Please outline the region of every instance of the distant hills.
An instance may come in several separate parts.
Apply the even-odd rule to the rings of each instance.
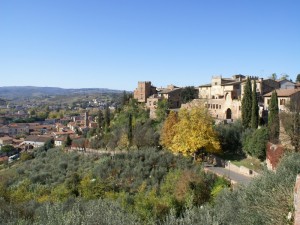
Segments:
[[[5,98],[7,99],[23,97],[34,97],[51,96],[62,95],[83,94],[105,93],[120,93],[123,91],[119,90],[115,90],[104,88],[91,88],[71,89],[67,89],[55,87],[46,87],[24,86],[6,86],[4,87],[0,87],[0,98]]]

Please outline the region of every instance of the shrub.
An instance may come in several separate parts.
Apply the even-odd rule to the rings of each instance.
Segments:
[[[262,127],[262,128],[255,130],[250,130],[246,131],[243,135],[243,149],[246,153],[259,159],[264,160],[266,156],[266,145],[269,138],[268,135],[268,130],[266,127]]]

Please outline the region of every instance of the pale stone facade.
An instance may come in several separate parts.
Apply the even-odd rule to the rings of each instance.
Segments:
[[[181,92],[182,88],[177,87],[173,85],[169,85],[165,88],[158,88],[157,93],[157,94],[152,95],[147,98],[146,106],[150,111],[150,118],[154,119],[155,117],[156,119],[156,113],[155,113],[157,106],[158,102],[164,99],[167,100],[168,104],[170,109],[179,108],[181,107]]]
[[[286,111],[287,109],[287,107],[286,106],[290,104],[296,105],[300,105],[300,89],[279,89],[277,90],[276,90],[278,98],[278,105],[279,111]],[[273,92],[270,92],[264,95],[264,106],[267,111],[268,109],[272,93]]]
[[[244,88],[246,81],[247,77],[243,75],[235,75],[231,78],[222,78],[222,76],[213,76],[210,84],[203,85],[199,86],[199,100],[195,100],[192,102],[200,101],[208,108],[212,116],[216,119],[221,121],[226,120],[229,122],[237,119],[241,117],[241,99],[243,98]],[[263,95],[279,87],[279,83],[273,80],[269,79],[265,80],[261,78],[249,76],[252,83],[256,82],[256,91],[258,95],[259,99],[260,108],[262,111],[263,99]]]

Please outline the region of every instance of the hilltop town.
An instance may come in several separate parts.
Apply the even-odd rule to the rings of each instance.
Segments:
[[[241,101],[243,97],[245,83],[247,77],[243,75],[235,75],[230,78],[226,78],[221,76],[212,76],[211,83],[201,85],[198,87],[194,87],[195,93],[192,101],[185,103],[182,102],[181,93],[184,88],[171,85],[164,88],[158,88],[152,85],[150,81],[142,82],[138,82],[138,86],[134,92],[134,98],[141,102],[146,104],[146,106],[150,111],[150,117],[155,118],[155,111],[159,101],[166,100],[170,109],[177,109],[181,107],[186,108],[190,108],[194,106],[202,104],[206,106],[213,117],[217,120],[231,122],[240,118],[241,118]],[[276,80],[271,78],[265,79],[253,76],[249,76],[252,83],[256,82],[260,116],[266,119],[270,99],[272,91],[276,90],[278,95],[279,108],[282,112],[286,110],[285,104],[292,101],[296,104],[300,104],[300,84],[292,81],[285,78]]]
[[[121,94],[116,95],[112,98],[102,94],[100,98],[95,94],[81,98],[77,96],[71,101],[65,101],[60,97],[46,97],[38,99],[34,98],[25,100],[22,104],[9,102],[7,104],[2,100],[0,124],[0,146],[11,145],[19,151],[12,151],[11,154],[21,151],[43,146],[47,142],[52,141],[54,146],[62,146],[68,136],[74,140],[72,148],[81,150],[93,147],[87,143],[91,137],[87,137],[88,132],[93,133],[96,128],[100,125],[97,122],[99,110],[103,112],[107,109],[113,114],[120,103]],[[278,97],[278,107],[280,111],[287,111],[286,104],[290,103],[298,105],[300,100],[300,85],[285,78],[276,80],[271,78],[265,79],[253,76],[235,75],[231,77],[213,76],[210,84],[203,84],[197,87],[180,87],[173,85],[169,85],[166,87],[156,87],[149,81],[138,82],[138,86],[133,92],[133,99],[135,99],[148,110],[150,119],[157,119],[157,108],[161,102],[166,102],[166,110],[177,111],[181,108],[185,108],[190,109],[194,107],[202,105],[206,107],[211,115],[217,123],[231,123],[241,118],[241,108],[245,85],[247,78],[256,83],[256,90],[259,109],[259,115],[262,123],[267,123],[268,109],[272,91],[276,90]],[[6,160],[10,157],[3,154],[1,160]]]
[[[45,223],[45,218],[57,218],[51,224],[65,224],[66,213],[76,212],[76,207],[86,208],[77,215],[80,220],[92,222],[91,214],[98,221],[126,221],[126,224],[153,224],[153,220],[165,224],[177,224],[179,220],[211,220],[211,214],[219,221],[229,220],[233,224],[241,224],[247,214],[249,221],[245,224],[249,224],[259,216],[264,220],[276,220],[276,224],[296,221],[298,210],[290,211],[291,204],[289,196],[293,194],[290,187],[294,185],[300,158],[297,153],[299,149],[300,121],[299,117],[300,91],[300,84],[287,79],[265,79],[253,76],[235,75],[231,77],[213,76],[210,83],[197,86],[182,87],[171,85],[164,87],[157,87],[150,81],[139,81],[134,92],[100,93],[87,93],[71,95],[50,95],[19,99],[1,99],[0,136],[0,216],[7,222],[25,220],[36,221],[41,224]],[[91,210],[97,208],[106,213],[111,206],[116,208],[117,216],[106,214],[100,218]],[[239,204],[238,217],[232,217],[231,206]],[[299,191],[300,179],[297,179],[295,189],[295,200]],[[228,204],[228,212],[219,214],[223,204]],[[254,204],[261,209],[253,212],[246,210]],[[279,209],[281,214],[269,216],[267,212]],[[270,191],[279,198],[264,198]],[[36,209],[26,208],[30,202],[34,202]],[[190,219],[186,214],[198,211]],[[267,169],[271,171],[266,176],[261,172]],[[60,209],[59,212],[52,212],[54,206]],[[257,203],[252,202],[253,196],[257,196]],[[14,209],[11,214],[7,213],[9,207]],[[242,199],[237,203],[236,198]],[[70,204],[66,209],[65,204]]]

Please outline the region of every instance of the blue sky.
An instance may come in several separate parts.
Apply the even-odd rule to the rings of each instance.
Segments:
[[[126,90],[133,90],[139,81],[150,81],[157,86],[172,84],[180,86],[197,85],[209,83],[212,75],[231,76],[235,74],[253,75],[266,78],[273,73],[289,75],[291,79],[295,80],[296,75],[300,73],[300,0],[282,0],[104,0],[0,0],[0,86],[21,86],[25,85],[72,88],[97,87]]]

